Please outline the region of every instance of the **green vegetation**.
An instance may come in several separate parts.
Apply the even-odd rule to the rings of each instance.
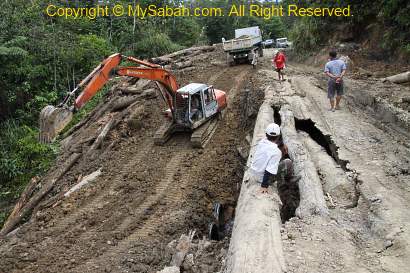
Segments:
[[[372,1],[358,1],[348,0],[330,1],[332,0],[320,1],[308,0],[306,1],[300,1],[297,5],[308,7],[337,7],[350,5],[352,10],[353,16],[349,17],[305,17],[292,20],[287,19],[287,26],[291,31],[290,35],[296,51],[300,54],[306,55],[310,52],[314,52],[318,49],[318,45],[326,45],[330,39],[341,32],[350,32],[343,36],[347,39],[341,42],[359,42],[365,39],[375,39],[380,49],[388,53],[404,52],[409,53],[408,46],[410,39],[410,8],[407,0],[394,0],[384,1],[380,0]],[[376,33],[369,32],[367,27],[372,25],[377,29]],[[283,0],[284,5],[296,3],[292,0]],[[378,37],[380,33],[384,34]],[[379,48],[373,48],[374,51]]]

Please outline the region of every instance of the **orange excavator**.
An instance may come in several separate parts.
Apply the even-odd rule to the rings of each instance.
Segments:
[[[97,66],[86,78],[82,80],[74,90],[68,93],[63,102],[56,107],[51,105],[46,106],[40,113],[40,141],[44,143],[52,142],[57,136],[71,120],[74,113],[83,107],[109,80],[113,75],[126,76],[147,79],[155,81],[164,100],[168,106],[166,112],[169,119],[156,133],[153,140],[157,144],[164,144],[174,132],[183,131],[192,131],[191,140],[193,147],[204,147],[215,131],[223,110],[227,107],[226,93],[206,84],[192,83],[180,88],[174,75],[159,65],[140,60],[133,57],[128,57],[118,53],[110,56]],[[129,66],[121,67],[120,63],[125,60],[134,63],[140,66]],[[76,93],[80,91],[82,92],[76,97]]]

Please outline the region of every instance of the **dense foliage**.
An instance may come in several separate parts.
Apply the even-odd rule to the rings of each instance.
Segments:
[[[410,2],[406,0],[381,0],[369,1],[337,0],[339,1],[329,0],[320,1],[312,0],[299,1],[299,6],[312,7],[337,7],[350,5],[353,16],[349,17],[310,17],[298,18],[298,20],[288,20],[288,26],[292,28],[291,35],[295,48],[300,53],[304,54],[317,50],[317,44],[326,45],[331,38],[338,32],[344,31],[350,33],[350,35],[345,35],[347,42],[359,42],[364,39],[373,39],[380,45],[380,49],[388,53],[402,53],[410,57]],[[295,0],[283,0],[284,5],[295,4]],[[376,33],[370,31],[369,26],[373,26]]]

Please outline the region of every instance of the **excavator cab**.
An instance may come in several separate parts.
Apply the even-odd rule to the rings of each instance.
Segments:
[[[224,92],[219,90],[215,90],[213,86],[209,86],[205,84],[191,83],[177,90],[177,94],[175,98],[174,108],[175,122],[169,125],[168,129],[160,129],[156,135],[158,136],[157,143],[160,144],[165,142],[169,135],[176,131],[188,131],[192,132],[191,138],[191,142],[194,147],[204,147],[214,132],[215,131],[217,122],[222,110],[226,107],[226,97]]]
[[[217,114],[218,110],[218,103],[216,99],[214,87],[204,84],[192,83],[177,90],[177,92],[183,100],[183,103],[176,103],[175,111],[177,116],[177,121],[181,120],[180,113],[183,113],[183,121],[185,126],[193,130],[199,127],[204,123]]]

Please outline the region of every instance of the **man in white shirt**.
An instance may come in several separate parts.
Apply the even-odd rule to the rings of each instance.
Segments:
[[[270,123],[265,130],[266,137],[258,142],[251,164],[250,170],[257,181],[261,183],[261,193],[267,193],[271,178],[274,178],[278,181],[278,184],[284,185],[288,181],[295,183],[300,177],[293,176],[293,167],[291,159],[288,157],[287,146],[281,141],[280,128],[278,124]]]

